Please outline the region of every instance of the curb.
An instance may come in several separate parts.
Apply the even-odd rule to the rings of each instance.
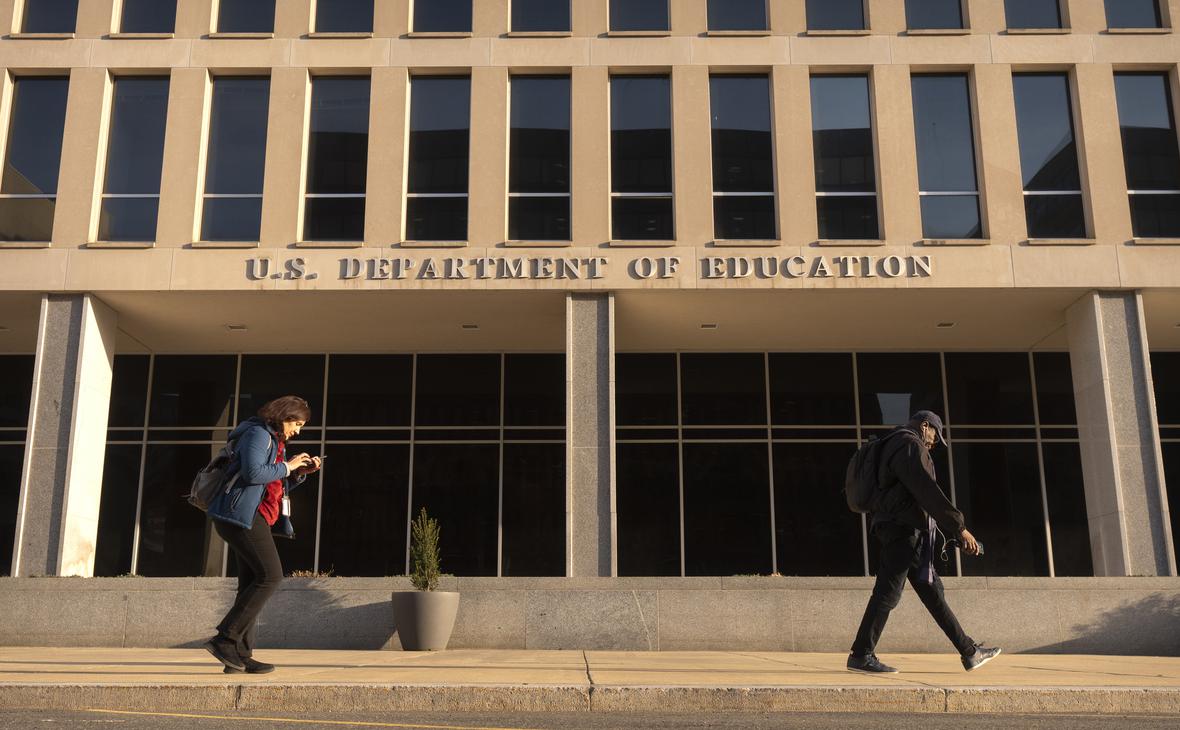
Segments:
[[[179,685],[149,684],[24,685],[0,683],[0,707],[63,710],[111,709],[156,712],[185,710],[230,712],[262,711],[281,706],[287,712],[539,712],[543,713],[614,712],[692,713],[697,712],[874,712],[932,714],[1023,714],[1165,715],[1180,714],[1180,688],[1045,687],[989,687],[985,688],[788,686],[764,687],[692,687],[516,685],[260,684]]]

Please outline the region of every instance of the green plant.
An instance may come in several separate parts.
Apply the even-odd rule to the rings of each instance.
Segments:
[[[437,520],[428,517],[424,507],[411,526],[411,570],[410,577],[414,588],[420,591],[432,591],[437,589],[440,576],[440,565],[439,542],[440,531]]]

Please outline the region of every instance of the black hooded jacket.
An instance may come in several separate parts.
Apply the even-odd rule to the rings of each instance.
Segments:
[[[915,427],[904,425],[895,429],[886,438],[879,463],[878,482],[882,491],[876,510],[872,515],[871,527],[875,528],[882,523],[892,522],[919,530],[927,530],[927,515],[933,518],[946,535],[956,538],[965,528],[964,516],[950,501],[938,485],[933,461],[928,450],[922,442],[920,433]]]

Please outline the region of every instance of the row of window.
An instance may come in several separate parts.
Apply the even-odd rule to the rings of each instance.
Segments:
[[[571,30],[571,3],[567,0],[511,0],[511,29],[515,32],[567,32]],[[610,30],[615,32],[644,31],[665,32],[670,30],[670,0],[609,0]],[[413,3],[412,29],[416,32],[445,32],[466,33],[472,30],[472,0],[430,0]],[[274,29],[275,0],[220,0],[217,4],[216,32],[271,33]],[[321,0],[315,3],[315,32],[373,32],[374,0]],[[172,33],[175,27],[176,0],[122,0],[119,4],[117,28],[126,33]],[[806,0],[807,30],[822,31],[867,30],[866,0]],[[769,30],[768,0],[708,0],[708,29],[717,30]],[[26,0],[19,28],[25,33],[73,33],[79,0]],[[965,28],[964,0],[905,0],[907,27],[914,30]],[[1060,0],[1004,0],[1008,29],[1050,29],[1063,27]],[[1160,0],[1105,0],[1108,28],[1163,28]]]
[[[671,89],[668,75],[617,75],[610,80],[611,223],[613,240],[671,241],[675,239]],[[523,241],[571,240],[571,101],[570,76],[512,76],[511,85],[507,239]],[[772,240],[778,236],[771,94],[769,76],[721,74],[710,77],[715,239]],[[411,79],[408,157],[404,238],[411,241],[462,241],[467,240],[471,93],[468,76],[424,76]],[[873,240],[882,238],[869,75],[813,75],[810,85],[819,239]],[[307,241],[364,241],[370,110],[370,78],[326,76],[312,79],[302,238]],[[923,235],[934,240],[984,237],[969,77],[965,74],[917,74],[911,77]],[[260,237],[270,84],[267,77],[219,77],[214,79],[199,238],[205,241],[250,242]],[[1087,224],[1067,73],[1016,73],[1013,81],[1028,235],[1032,238],[1086,238]],[[97,237],[102,241],[153,241],[156,235],[169,87],[168,77],[115,78]],[[17,77],[0,192],[0,240],[51,240],[69,80],[56,77]],[[1180,156],[1168,77],[1165,73],[1116,73],[1115,84],[1135,237],[1180,237]]]

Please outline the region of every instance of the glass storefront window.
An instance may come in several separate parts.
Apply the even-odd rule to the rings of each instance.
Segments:
[[[33,355],[0,355],[0,575],[10,575],[15,535],[16,516],[19,500],[34,367],[35,362]]]

